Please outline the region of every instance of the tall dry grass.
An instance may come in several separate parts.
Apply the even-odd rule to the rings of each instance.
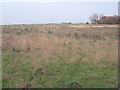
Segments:
[[[35,25],[37,26],[30,26],[32,27],[24,26],[17,27],[13,26],[3,27],[2,32],[3,30],[3,35],[2,37],[3,41],[2,46],[3,44],[3,49],[7,51],[10,54],[14,53],[13,52],[13,48],[16,48],[21,50],[21,52],[19,53],[25,52],[30,54],[34,56],[35,52],[40,52],[45,59],[46,60],[50,59],[48,58],[55,55],[56,54],[64,54],[72,53],[73,55],[79,53],[77,52],[81,52],[84,53],[87,57],[88,60],[99,61],[103,60],[107,60],[111,62],[117,62],[118,48],[117,31],[117,27],[95,27],[88,27],[84,28],[79,26],[72,27],[68,25],[63,26],[51,25],[46,25],[40,26]],[[54,33],[49,34],[48,32],[49,30],[53,32]],[[20,35],[15,34],[18,32],[22,32],[21,33]],[[24,29],[28,29],[28,31],[26,30]]]

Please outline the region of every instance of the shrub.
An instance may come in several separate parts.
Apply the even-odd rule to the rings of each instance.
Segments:
[[[16,35],[21,35],[23,33],[19,31],[19,32],[16,33]]]
[[[48,33],[48,34],[52,34],[54,32],[49,30]]]
[[[12,48],[13,52],[20,52],[21,50],[17,48],[13,48],[15,47]]]

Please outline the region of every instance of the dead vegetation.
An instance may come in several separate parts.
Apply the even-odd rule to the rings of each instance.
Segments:
[[[55,26],[57,25],[49,26],[45,25],[47,26],[42,25],[44,26],[34,26],[31,28],[35,28],[30,32],[23,31],[25,30],[23,29],[31,29],[26,26],[14,27],[16,26],[7,27],[3,27],[3,50],[5,50],[9,53],[11,54],[15,52],[15,53],[17,52],[21,53],[24,52],[28,52],[32,53],[33,52],[40,51],[46,58],[51,56],[55,54],[60,54],[67,53],[71,51],[73,51],[70,53],[76,53],[78,52],[78,48],[87,55],[88,53],[88,56],[92,57],[92,59],[96,61],[100,59],[100,60],[105,59],[112,61],[115,57],[115,60],[113,61],[117,60],[117,38],[117,27],[107,28],[109,27],[93,28],[88,28],[88,26],[85,27],[87,28],[72,28],[68,26]],[[15,33],[19,31],[17,30],[20,30],[20,32],[25,32],[27,33],[23,34],[19,35]],[[53,33],[48,33],[48,31],[50,31]],[[6,33],[6,31],[8,32],[9,30],[9,33]],[[111,53],[113,53],[112,55],[111,57]],[[80,27],[82,26],[77,26]],[[55,27],[57,28],[54,28]],[[110,52],[111,51],[113,52]],[[94,53],[96,54],[93,54]],[[89,55],[90,54],[92,55]]]
[[[11,81],[9,85],[7,82],[7,86],[12,87],[19,87],[19,85],[22,87],[44,87],[44,83],[46,83],[43,79],[49,76],[57,78],[58,82],[63,77],[59,77],[58,79],[57,74],[58,76],[63,72],[59,71],[63,68],[68,71],[66,66],[68,63],[68,67],[72,67],[72,63],[74,67],[74,62],[79,61],[80,59],[80,63],[85,65],[91,62],[97,63],[94,65],[96,65],[100,62],[104,63],[106,62],[111,65],[117,65],[118,55],[118,38],[117,33],[118,33],[117,29],[117,25],[65,25],[33,25],[31,26],[3,26],[2,31],[2,43],[3,55],[7,55],[11,56],[11,58],[5,57],[5,59],[9,59],[9,61],[4,61],[3,59],[3,65],[7,66],[8,62],[10,66],[6,68],[4,67],[6,71],[2,73],[4,74],[3,78],[5,82],[7,79],[8,81],[11,76],[13,80],[12,73],[10,76],[7,71],[9,69],[13,70],[14,69],[17,69],[17,71],[14,70],[17,75],[13,77],[17,77],[20,83],[16,85],[17,84],[13,85]],[[29,73],[23,73],[23,75],[21,70],[25,70],[24,71],[28,70],[27,72],[32,70],[33,73],[32,73],[30,77],[29,77]],[[101,69],[103,68],[107,69],[105,68],[107,67],[102,64],[99,65],[101,66],[95,66]],[[28,84],[25,84],[22,80],[28,80],[32,77],[31,81],[29,82],[25,82]],[[45,68],[44,66],[49,65],[47,66],[48,68],[50,64],[53,65],[54,66],[50,66],[51,70]],[[42,82],[39,81],[37,82],[36,77],[40,77],[43,82],[41,81]],[[54,87],[52,86],[51,86],[50,82],[47,82],[48,84],[47,88],[48,87]],[[27,74],[29,78],[24,79],[23,78],[22,76],[27,76]],[[38,84],[38,82],[42,84],[36,86],[36,84]],[[19,58],[21,60],[16,60]],[[13,57],[17,57],[13,59]],[[66,65],[63,64],[66,63]],[[117,70],[117,68],[114,69]],[[43,68],[40,67],[42,66]],[[87,68],[86,66],[85,69]],[[20,77],[21,79],[18,78]]]

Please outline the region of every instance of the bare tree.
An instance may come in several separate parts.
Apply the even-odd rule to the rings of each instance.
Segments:
[[[99,17],[99,19],[103,19],[101,18],[104,17],[104,14],[100,14]]]
[[[102,19],[104,16],[104,14],[100,14],[99,17],[99,22],[97,23],[102,24]]]
[[[94,24],[118,24],[118,20],[120,17],[116,15],[112,16],[104,16],[104,14],[99,14],[99,15],[95,13],[96,14],[94,14],[90,17],[90,21]]]
[[[98,23],[99,17],[97,13],[93,14],[90,18],[90,20],[93,24],[97,24]]]

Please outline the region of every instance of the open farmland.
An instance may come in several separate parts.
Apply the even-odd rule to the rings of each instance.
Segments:
[[[77,82],[79,83],[81,88],[113,88],[117,87],[118,80],[117,73],[118,68],[117,64],[118,60],[118,32],[117,25],[13,25],[9,26],[3,26],[2,29],[2,64],[3,68],[2,77],[3,80],[2,85],[4,89],[6,87],[11,88],[39,88],[46,88],[44,87],[51,88],[55,88],[68,87],[71,85],[66,85],[72,82]]]

